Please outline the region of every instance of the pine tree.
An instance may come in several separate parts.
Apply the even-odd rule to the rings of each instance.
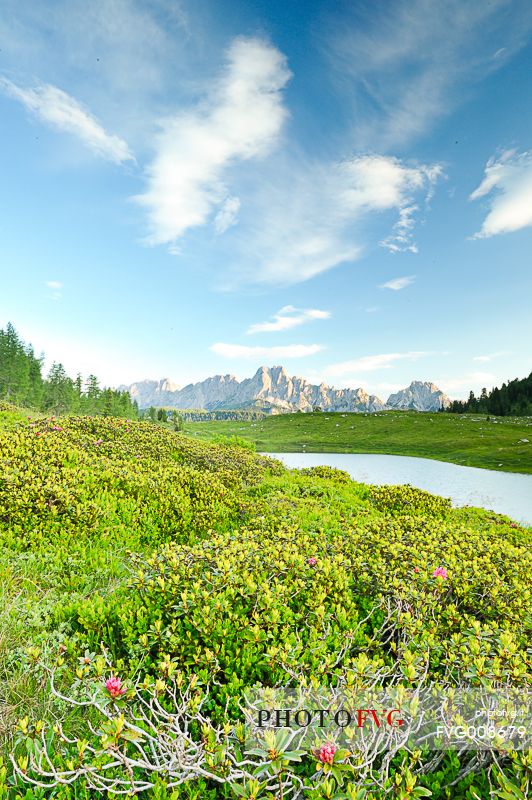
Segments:
[[[72,380],[68,377],[62,364],[54,362],[51,368],[45,385],[44,400],[44,409],[49,410],[56,414],[66,413],[72,409],[74,397],[74,388]]]

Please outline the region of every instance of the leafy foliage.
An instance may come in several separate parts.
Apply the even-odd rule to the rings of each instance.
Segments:
[[[448,501],[409,487],[369,487],[352,482],[344,472],[323,468],[295,472],[232,443],[208,444],[148,423],[101,417],[27,418],[5,403],[0,410],[11,423],[0,430],[0,574],[5,606],[0,616],[0,667],[3,673],[5,750],[14,756],[0,783],[12,798],[84,800],[94,796],[95,771],[107,763],[113,780],[132,781],[154,800],[276,796],[296,790],[307,798],[425,797],[488,798],[494,785],[501,797],[527,795],[531,763],[522,752],[502,755],[498,767],[481,760],[471,765],[464,754],[401,753],[386,767],[378,761],[370,779],[362,779],[355,757],[325,748],[322,761],[278,741],[261,756],[253,776],[241,769],[240,702],[244,690],[257,682],[264,685],[363,685],[380,673],[413,687],[420,678],[489,687],[507,683],[526,687],[530,679],[527,651],[531,633],[530,532],[505,517],[471,509],[453,510]],[[140,746],[131,727],[145,708],[144,736],[165,709],[172,718],[174,691],[187,692],[187,752],[198,753],[184,783],[177,780],[162,737],[153,751],[169,769],[158,774],[128,761]],[[73,776],[70,785],[42,779],[50,788],[39,788],[35,767],[45,752],[57,774]],[[49,693],[49,670],[55,671],[57,694]]]

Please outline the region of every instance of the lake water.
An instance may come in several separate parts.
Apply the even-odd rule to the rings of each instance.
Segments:
[[[266,455],[280,459],[288,468],[299,468],[325,465],[345,470],[356,481],[373,484],[408,484],[441,496],[450,497],[454,505],[480,507],[504,514],[523,524],[532,525],[532,475],[504,472],[463,466],[435,460],[411,457],[375,454],[270,453]]]

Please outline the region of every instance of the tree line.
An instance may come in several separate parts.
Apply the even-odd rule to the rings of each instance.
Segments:
[[[152,406],[139,411],[139,417],[144,420],[165,424],[170,423],[175,431],[180,431],[184,430],[184,422],[203,422],[219,420],[246,421],[255,421],[264,418],[265,414],[259,411],[241,410],[224,410],[210,411],[199,409],[181,409],[159,408]]]
[[[523,416],[532,415],[532,372],[527,378],[517,379],[502,384],[501,388],[495,387],[488,393],[486,388],[482,389],[481,394],[477,398],[472,390],[466,401],[453,401],[447,411],[454,413],[485,413],[500,416]]]
[[[128,392],[101,387],[96,376],[91,375],[84,381],[80,373],[74,380],[68,376],[63,365],[57,362],[53,363],[46,377],[43,373],[44,355],[36,356],[33,347],[24,343],[11,323],[8,323],[5,329],[0,329],[0,400],[4,400],[19,406],[27,407],[57,415],[67,413],[138,418],[138,408],[136,402],[132,402]]]
[[[210,411],[199,409],[180,409],[156,408],[152,406],[141,412],[147,419],[162,421],[172,421],[176,415],[186,422],[218,421],[222,420],[227,421],[256,421],[262,419],[266,416],[262,411],[230,409],[226,410],[216,410]]]

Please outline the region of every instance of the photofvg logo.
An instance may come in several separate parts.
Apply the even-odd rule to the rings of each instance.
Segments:
[[[316,727],[322,729],[331,725],[341,729],[354,725],[361,730],[367,723],[379,729],[381,726],[400,727],[404,725],[400,708],[390,709],[359,708],[353,709],[343,707],[336,710],[330,708],[264,709],[258,709],[258,728],[288,728],[292,727],[301,728]]]
[[[532,691],[509,688],[493,690],[465,687],[426,687],[410,688],[397,686],[384,689],[343,689],[320,688],[316,689],[256,688],[246,694],[243,707],[246,719],[246,746],[261,746],[272,737],[268,733],[283,731],[289,734],[293,745],[319,754],[320,760],[327,759],[327,748],[346,747],[350,752],[373,753],[408,748],[412,749],[427,748],[437,750],[481,750],[499,752],[528,749],[532,744]]]

